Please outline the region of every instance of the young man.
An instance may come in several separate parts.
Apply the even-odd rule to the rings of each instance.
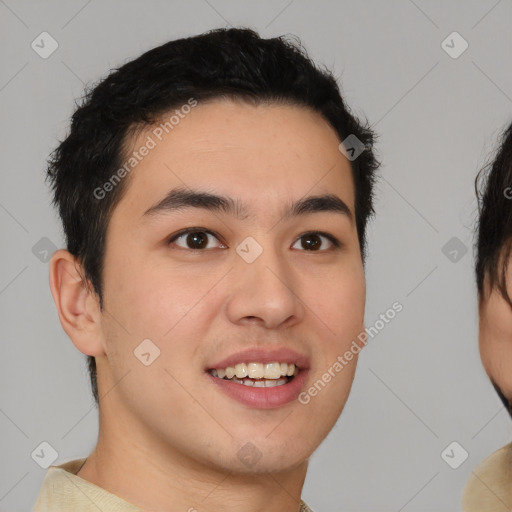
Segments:
[[[373,212],[372,189],[377,162],[372,151],[373,134],[348,112],[331,73],[319,70],[299,47],[281,38],[265,39],[246,29],[223,29],[161,45],[117,70],[91,91],[73,116],[70,134],[59,146],[50,161],[49,175],[66,234],[67,250],[56,251],[50,263],[50,284],[62,326],[78,350],[89,356],[92,388],[99,407],[99,439],[89,457],[49,468],[35,511],[97,510],[297,512],[311,510],[300,500],[309,458],[333,427],[344,407],[354,376],[357,354],[348,350],[364,330],[365,279],[363,269],[366,223]]]
[[[501,400],[512,416],[512,331],[512,267],[510,263],[512,244],[512,124],[503,135],[496,157],[489,167],[490,171],[481,173],[477,180],[477,187],[480,211],[477,238],[476,274],[479,299],[479,346],[483,365]],[[474,471],[464,490],[463,499],[463,507],[466,512],[511,510],[512,506],[512,444],[507,444],[483,461]]]

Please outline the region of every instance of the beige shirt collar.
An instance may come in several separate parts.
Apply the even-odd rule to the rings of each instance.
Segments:
[[[32,512],[59,512],[63,511],[84,512],[143,512],[143,510],[127,502],[121,498],[90,482],[76,475],[86,459],[85,458],[70,461],[59,466],[51,466],[48,470],[44,480],[37,500]],[[313,512],[301,499],[300,512]]]
[[[465,512],[481,512],[485,511],[500,512],[507,512],[512,509],[512,444],[509,444],[494,452],[475,468],[464,489],[462,499],[462,507]]]

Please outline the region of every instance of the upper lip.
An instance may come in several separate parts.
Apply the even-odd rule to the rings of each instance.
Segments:
[[[301,369],[305,369],[309,368],[309,360],[306,356],[285,347],[273,349],[265,349],[258,347],[244,350],[231,355],[207,367],[207,370],[216,368],[223,369],[229,366],[233,367],[237,364],[254,362],[265,363],[279,362],[288,363],[293,363]]]

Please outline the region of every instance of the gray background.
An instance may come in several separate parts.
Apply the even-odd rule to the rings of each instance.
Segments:
[[[473,270],[472,230],[476,209],[472,182],[504,125],[512,120],[511,25],[511,0],[451,1],[323,1],[286,0],[257,2],[217,0],[124,2],[91,0],[39,2],[0,0],[0,50],[2,58],[0,81],[0,139],[2,143],[0,206],[2,261],[0,272],[0,303],[2,338],[0,405],[0,510],[28,511],[35,499],[45,473],[30,456],[41,441],[48,441],[60,454],[55,464],[87,455],[93,449],[97,433],[97,414],[91,400],[84,358],[62,331],[48,285],[48,264],[36,257],[32,249],[44,236],[59,248],[63,243],[60,226],[43,179],[46,157],[67,130],[75,99],[82,94],[84,84],[98,79],[110,69],[163,42],[229,24],[251,26],[267,37],[290,33],[299,36],[312,57],[332,69],[340,78],[344,97],[358,114],[364,113],[380,134],[378,149],[383,164],[377,192],[377,216],[370,229],[370,257],[367,268],[368,295],[366,321],[369,326],[395,301],[402,302],[404,310],[375,337],[362,352],[351,396],[337,425],[312,458],[302,497],[317,511],[457,511],[464,483],[480,460],[512,439],[512,425],[480,363],[477,342],[477,314]],[[53,55],[43,60],[31,47],[31,42],[45,30],[60,44]],[[458,469],[452,469],[440,455],[452,441],[457,441],[470,455]],[[455,60],[440,45],[455,30],[470,44],[467,50]],[[459,248],[454,262],[441,249],[454,236],[469,249],[464,256]],[[460,50],[459,42],[448,43]]]

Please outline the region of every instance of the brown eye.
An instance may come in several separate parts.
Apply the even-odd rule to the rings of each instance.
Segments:
[[[188,229],[190,230],[183,231],[169,239],[169,244],[175,243],[180,247],[184,249],[197,250],[202,250],[215,248],[215,246],[209,246],[209,237],[211,237],[218,240],[216,236],[210,231],[201,229]],[[180,241],[180,243],[176,242]]]
[[[329,247],[322,249],[321,248],[323,241],[322,239],[327,239],[331,246],[332,247],[336,248],[340,246],[340,244],[338,240],[332,236],[325,233],[318,232],[304,233],[298,240],[299,241],[300,239],[302,248],[307,251],[314,252],[322,252],[329,249]]]

